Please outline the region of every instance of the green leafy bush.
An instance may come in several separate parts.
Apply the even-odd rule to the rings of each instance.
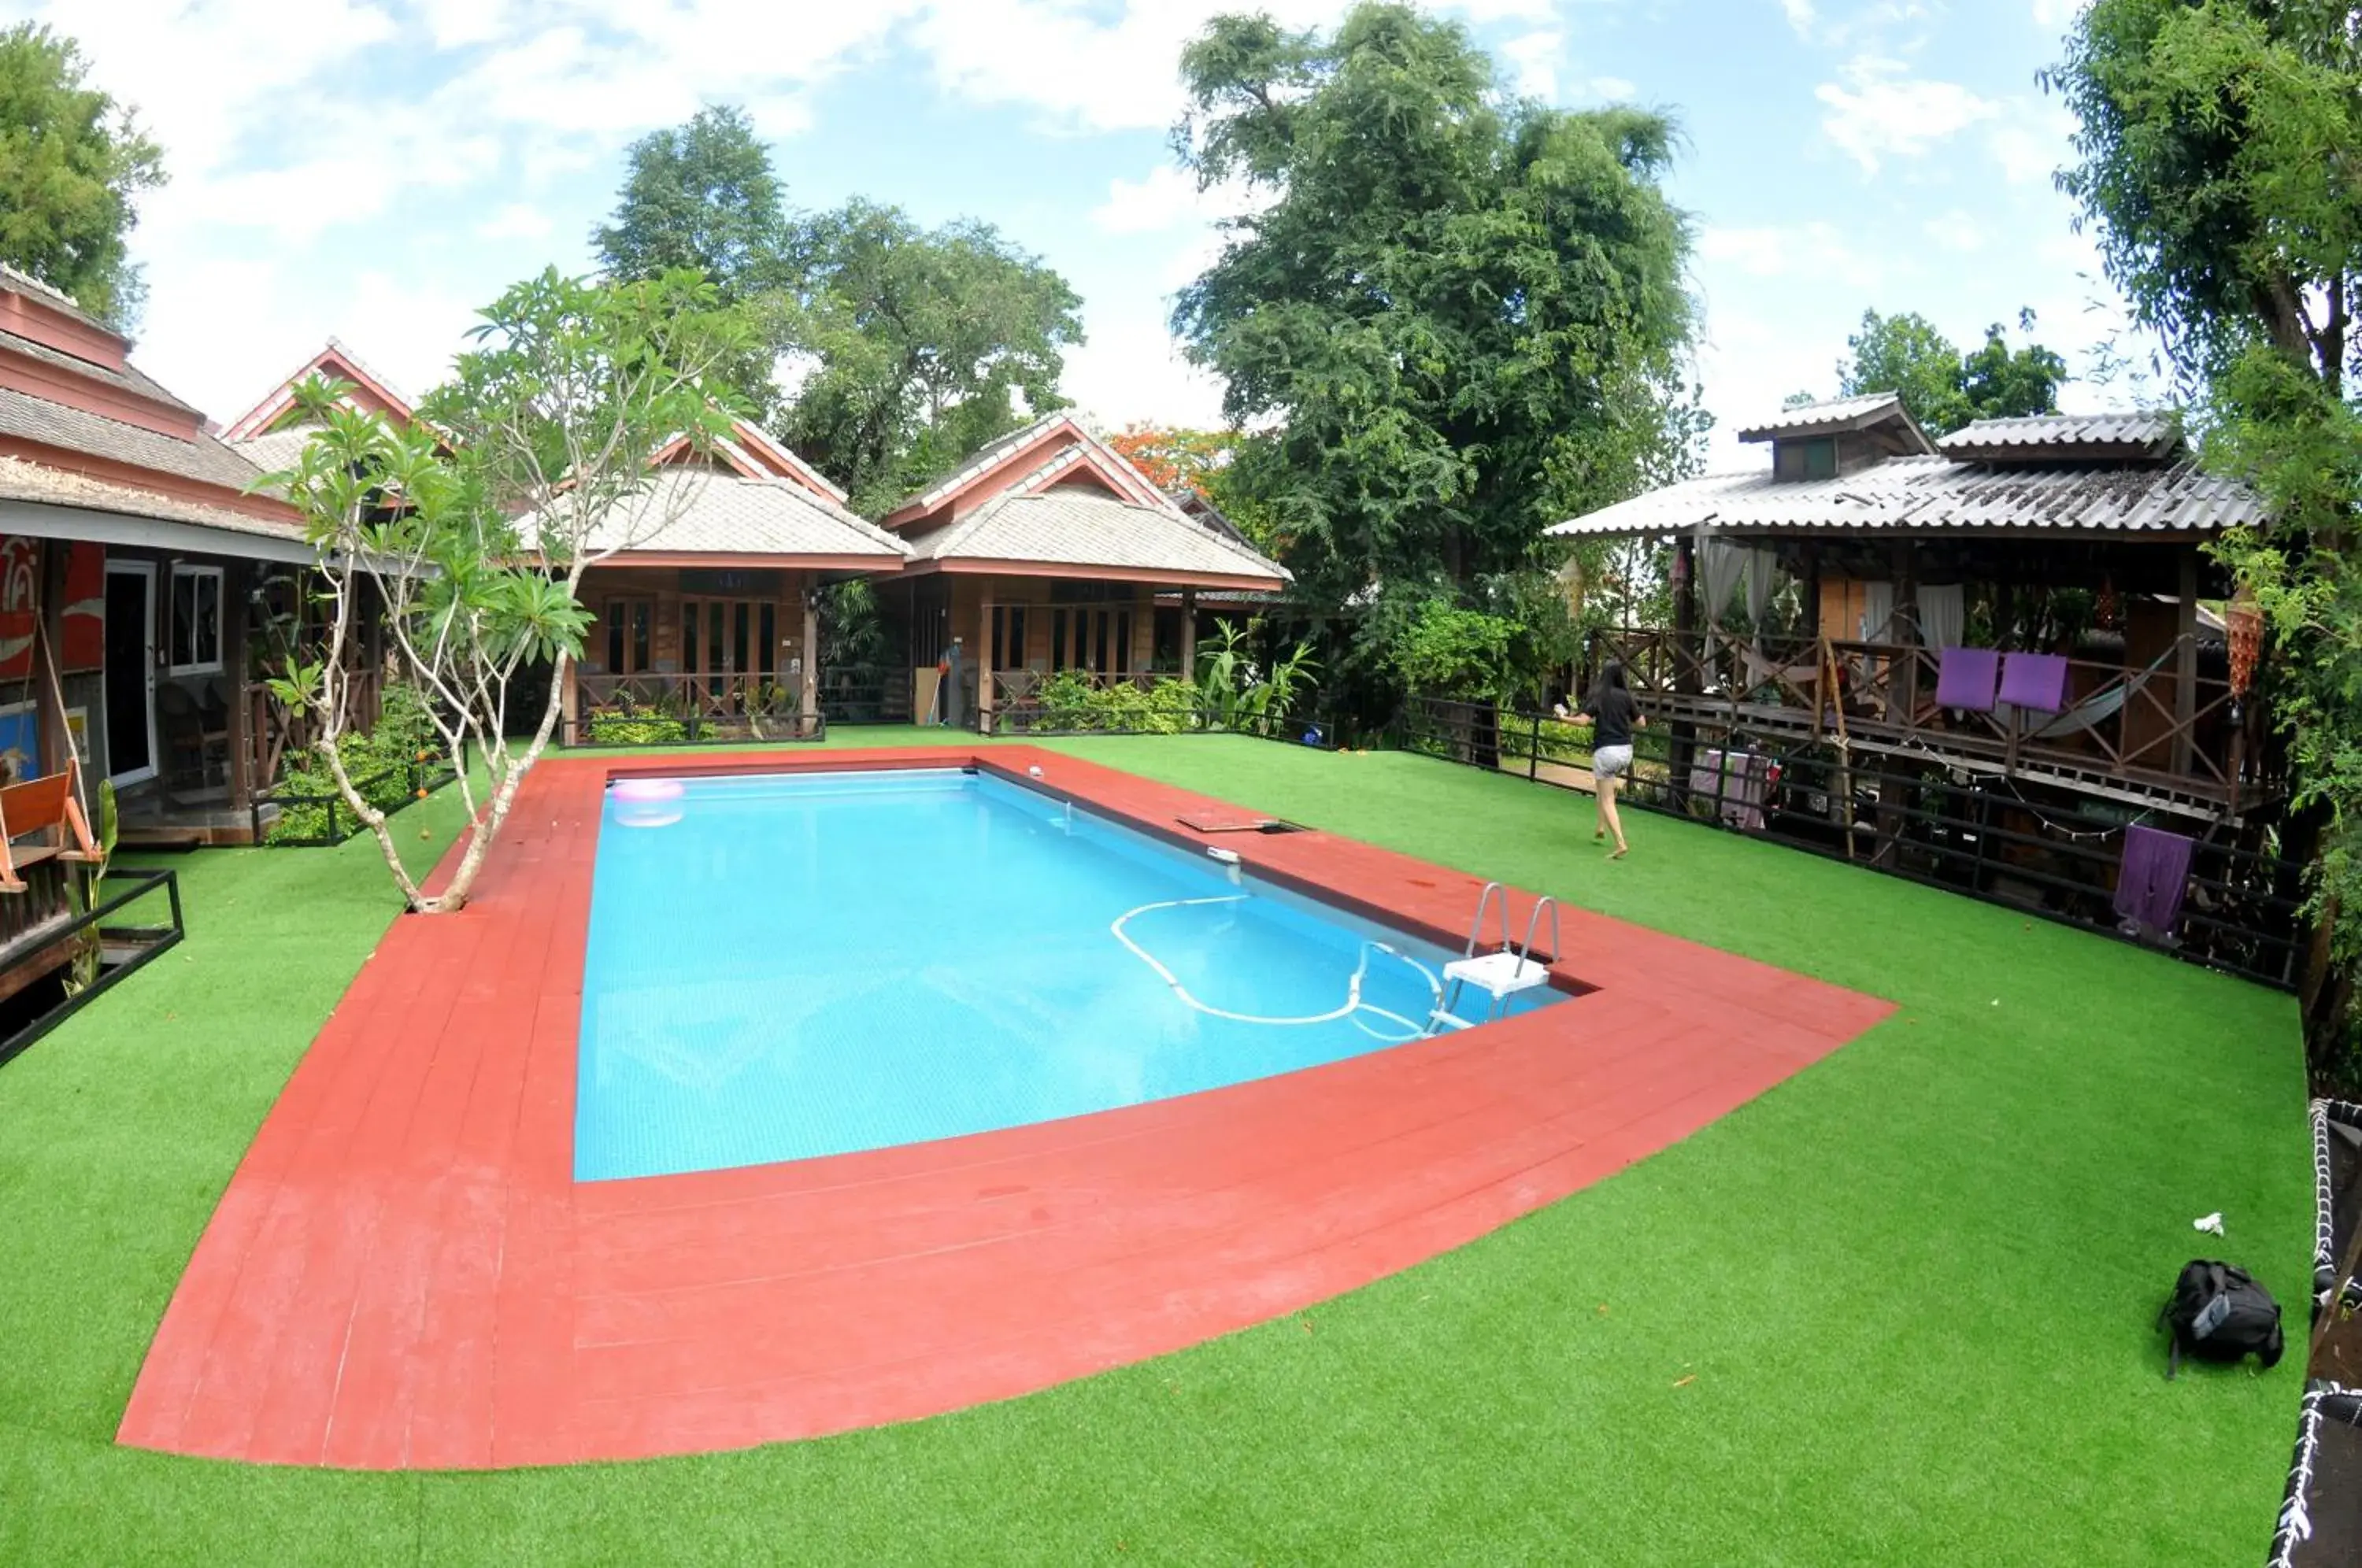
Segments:
[[[687,740],[688,731],[686,721],[653,712],[601,714],[592,716],[589,723],[589,738],[593,744],[621,745],[651,745],[675,744]]]
[[[340,746],[347,773],[365,800],[378,811],[393,812],[408,802],[439,759],[441,742],[422,697],[410,686],[396,684],[384,689],[378,723],[366,734],[346,735]],[[315,748],[289,757],[272,796],[288,801],[265,835],[267,844],[315,841],[328,836],[332,826],[348,833],[359,825],[339,799],[333,812],[327,800],[337,795],[335,778],[325,757]]]

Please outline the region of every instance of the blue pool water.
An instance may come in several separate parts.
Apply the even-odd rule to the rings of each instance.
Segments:
[[[575,1165],[578,1179],[625,1177],[789,1160],[934,1139],[1100,1110],[1290,1071],[1399,1043],[1425,1033],[1446,952],[1261,882],[1021,786],[955,769],[635,781],[610,788],[599,838],[581,1014]]]

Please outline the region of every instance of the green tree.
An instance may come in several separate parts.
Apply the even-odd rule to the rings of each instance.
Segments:
[[[988,225],[964,221],[924,230],[898,209],[858,201],[810,221],[803,243],[809,264],[795,336],[809,371],[784,411],[781,424],[799,451],[846,486],[857,508],[878,509],[952,469],[966,453],[1065,402],[1057,390],[1066,347],[1083,342],[1078,297],[1059,273],[1011,245]]]
[[[2077,117],[2076,163],[2059,175],[2138,323],[2159,336],[2172,373],[2199,403],[2208,458],[2255,483],[2277,513],[2268,536],[2233,535],[2220,552],[2262,602],[2275,653],[2266,668],[2275,714],[2288,739],[2296,790],[2285,842],[2310,862],[2312,936],[2301,989],[2308,1045],[2316,1071],[2350,1074],[2355,1066],[2351,1001],[2362,949],[2362,564],[2354,529],[2362,484],[2362,414],[2349,390],[2358,354],[2350,328],[2362,289],[2362,54],[2350,6],[2310,0],[2098,0],[2080,15],[2062,62],[2044,78]]]
[[[751,409],[765,409],[775,400],[774,370],[781,354],[796,346],[800,229],[769,156],[744,112],[733,105],[704,107],[683,126],[649,134],[628,149],[626,176],[610,221],[594,228],[592,239],[606,276],[622,282],[645,281],[684,270],[694,270],[713,283],[717,302],[745,314],[750,327],[744,345],[716,373]]]
[[[711,280],[723,304],[734,303],[792,284],[793,232],[784,188],[745,113],[733,105],[707,106],[683,126],[653,133],[633,143],[626,153],[628,171],[611,220],[593,230],[593,242],[604,271],[625,281],[648,278],[680,269],[695,269]]]
[[[2000,325],[1989,326],[1982,348],[1966,356],[1926,318],[1913,312],[1889,316],[1867,310],[1858,331],[1848,339],[1849,355],[1838,366],[1840,396],[1893,391],[1918,423],[1933,436],[1948,434],[1979,419],[2054,413],[2058,387],[2067,377],[2066,364],[2058,355],[2036,342],[2013,351]],[[2033,331],[2033,313],[2025,310],[2018,318],[2021,331]]]
[[[137,221],[136,198],[164,182],[160,149],[138,128],[132,112],[87,83],[88,67],[76,44],[35,23],[21,23],[0,34],[0,259],[76,298],[83,307],[121,331],[135,326],[145,292],[139,268],[127,259],[127,238]]]
[[[1250,431],[1225,474],[1282,541],[1302,600],[1362,631],[1361,670],[1399,669],[1389,627],[1417,624],[1431,597],[1505,613],[1485,585],[1540,568],[1541,527],[1689,470],[1705,425],[1687,380],[1694,309],[1683,282],[1691,229],[1661,189],[1675,135],[1664,117],[1630,109],[1564,114],[1498,94],[1491,63],[1461,28],[1399,4],[1363,4],[1330,36],[1285,31],[1265,17],[1218,17],[1182,55],[1188,109],[1174,143],[1203,186],[1233,180],[1262,191],[1270,204],[1228,225],[1224,251],[1178,298],[1173,322],[1191,359],[1223,379],[1228,421]]]

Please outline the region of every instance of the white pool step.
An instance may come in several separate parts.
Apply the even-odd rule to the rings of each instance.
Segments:
[[[1536,900],[1522,941],[1513,946],[1509,941],[1507,891],[1496,883],[1487,883],[1481,892],[1463,955],[1444,965],[1444,1003],[1430,1015],[1429,1033],[1472,1027],[1473,1021],[1459,1017],[1456,1008],[1464,988],[1473,987],[1486,994],[1489,1003],[1484,1022],[1504,1017],[1511,997],[1549,984],[1549,965],[1530,957],[1544,912],[1550,916],[1551,957],[1562,950],[1556,903],[1547,896]],[[1497,895],[1499,905],[1500,941],[1497,949],[1478,953],[1485,916]]]
[[[1450,961],[1445,965],[1443,974],[1447,984],[1465,984],[1483,989],[1497,1002],[1517,993],[1547,984],[1549,967],[1518,952],[1506,949]]]

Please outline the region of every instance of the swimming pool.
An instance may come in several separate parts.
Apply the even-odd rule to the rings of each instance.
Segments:
[[[1017,783],[955,768],[623,780],[608,790],[600,831],[584,970],[574,1163],[578,1180],[620,1178],[792,1160],[978,1132],[1182,1095],[1330,1062],[1424,1036],[1447,951],[1322,905]],[[1521,999],[1521,1010],[1565,999],[1547,988]]]

